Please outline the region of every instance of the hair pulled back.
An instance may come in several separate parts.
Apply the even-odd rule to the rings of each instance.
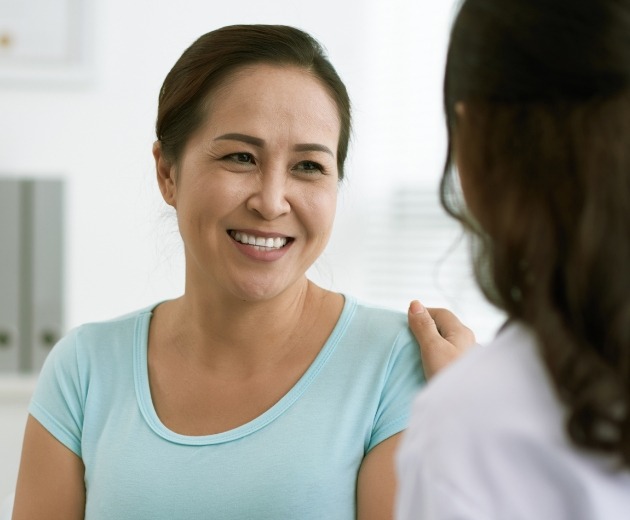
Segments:
[[[176,163],[179,159],[186,143],[191,135],[203,123],[208,96],[237,69],[259,63],[299,67],[314,75],[328,91],[337,106],[341,128],[337,153],[337,162],[340,180],[343,178],[345,160],[347,155],[351,131],[350,100],[345,86],[327,57],[321,45],[310,35],[296,28],[282,25],[231,25],[209,32],[198,38],[181,56],[167,75],[160,90],[156,126],[156,134],[166,158]]]

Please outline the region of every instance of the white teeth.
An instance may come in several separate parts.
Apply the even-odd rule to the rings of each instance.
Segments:
[[[235,240],[244,244],[255,246],[258,248],[278,249],[286,245],[287,239],[283,237],[267,238],[250,235],[240,232],[231,231],[231,235]]]

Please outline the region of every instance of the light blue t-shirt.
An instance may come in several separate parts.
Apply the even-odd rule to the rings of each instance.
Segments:
[[[419,351],[403,313],[365,306],[348,297],[334,330],[309,369],[283,398],[255,420],[223,433],[201,436],[188,436],[175,433],[162,424],[151,401],[147,368],[147,338],[153,306],[111,321],[84,325],[70,332],[48,355],[29,409],[31,414],[63,444],[83,459],[87,494],[86,520],[268,519],[279,520],[350,520],[356,517],[356,478],[362,459],[375,445],[406,428],[412,399],[423,381]]]

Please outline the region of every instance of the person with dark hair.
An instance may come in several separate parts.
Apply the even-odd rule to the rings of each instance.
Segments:
[[[200,37],[182,55],[167,76],[160,91],[154,154],[159,187],[166,203],[175,208],[185,251],[185,294],[110,321],[83,325],[70,332],[49,354],[31,402],[16,493],[14,519],[164,520],[185,519],[391,519],[395,494],[394,451],[408,419],[412,399],[423,380],[419,351],[404,314],[360,304],[353,297],[318,288],[304,274],[324,250],[333,226],[339,182],[343,177],[350,132],[350,104],[346,88],[316,41],[305,32],[287,26],[245,25],[220,28]]]
[[[462,222],[472,238],[477,279],[487,298],[506,312],[509,319],[490,344],[470,350],[451,366],[439,372],[418,395],[397,458],[399,489],[396,505],[398,519],[536,519],[571,520],[618,519],[630,517],[630,0],[463,0],[453,24],[445,69],[444,98],[449,146],[441,187],[441,201],[447,212]],[[409,321],[423,349],[423,360],[434,373],[450,358],[459,357],[459,350],[440,335],[429,312],[417,301],[410,306]],[[457,338],[458,323],[449,330]]]

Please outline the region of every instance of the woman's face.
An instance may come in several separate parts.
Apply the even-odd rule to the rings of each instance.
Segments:
[[[208,290],[250,301],[269,299],[288,290],[301,287],[305,280],[305,272],[323,252],[331,233],[336,209],[338,177],[336,154],[340,131],[339,117],[335,103],[317,79],[302,69],[262,64],[238,69],[211,97],[207,109],[207,118],[198,131],[191,136],[177,165],[168,164],[157,146],[154,150],[160,185],[165,200],[177,209],[179,228],[185,245],[187,290]]]

